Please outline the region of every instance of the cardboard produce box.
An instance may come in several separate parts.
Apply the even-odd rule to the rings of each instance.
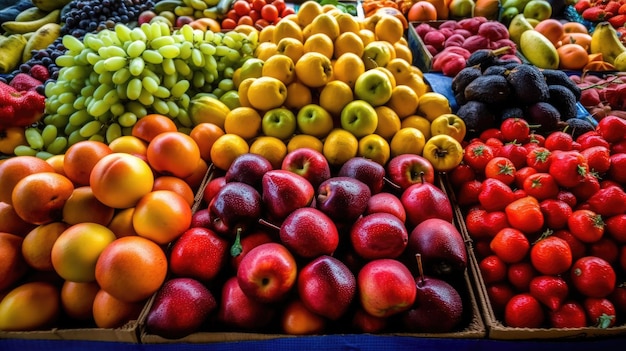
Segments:
[[[115,342],[137,343],[140,341],[139,334],[139,330],[137,320],[130,320],[123,326],[119,328],[89,328],[85,327],[81,328],[53,328],[49,330],[27,331],[18,331],[14,332],[0,331],[0,339],[25,339],[34,340],[38,339],[43,340],[71,340],[92,341]]]
[[[286,338],[293,338],[298,336],[285,334],[279,331],[278,319],[274,319],[272,324],[264,330],[251,332],[234,330],[222,325],[216,321],[216,311],[213,312],[201,330],[179,339],[168,339],[151,333],[147,330],[146,319],[154,300],[154,295],[145,306],[138,321],[140,333],[140,342],[147,344],[174,343],[212,343],[242,341],[255,341]],[[454,331],[445,333],[426,333],[394,332],[392,328],[383,333],[372,335],[389,336],[396,336],[422,338],[449,338],[480,339],[486,337],[486,327],[482,318],[478,298],[472,285],[473,277],[473,272],[470,268],[468,262],[468,267],[463,276],[451,283],[457,289],[463,300],[464,309],[461,323]],[[202,194],[206,185],[216,174],[211,170],[203,185],[197,193],[195,210],[202,207],[207,205],[202,202]],[[325,334],[317,335],[321,337],[336,335],[358,335],[339,331],[334,334],[331,323]],[[335,324],[340,328],[345,329],[346,318],[342,318]],[[215,295],[221,290],[219,283],[211,286],[211,290]],[[437,185],[446,193],[442,178],[438,176]]]

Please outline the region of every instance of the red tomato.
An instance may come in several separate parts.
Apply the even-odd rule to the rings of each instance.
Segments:
[[[550,134],[546,137],[544,145],[547,149],[551,151],[560,150],[565,151],[569,151],[573,149],[573,140],[572,135],[562,131],[558,131]]]
[[[467,145],[464,150],[463,162],[471,167],[476,172],[483,173],[487,164],[495,155],[491,147],[480,141],[475,141]]]
[[[547,148],[539,146],[528,152],[526,159],[526,164],[531,167],[535,168],[538,172],[548,172],[550,163],[549,163],[551,152]]]
[[[253,0],[252,7],[255,10],[260,13],[261,12],[263,7],[266,5],[266,1],[264,0]]]
[[[612,266],[606,261],[600,258],[593,256],[585,256],[575,261],[570,270],[570,276],[573,286],[582,294],[588,297],[602,298],[607,296],[614,290],[616,282],[616,274]]]
[[[232,8],[235,12],[237,15],[241,16],[248,15],[251,9],[251,7],[247,0],[238,0],[233,3]]]
[[[589,173],[589,167],[584,156],[579,151],[563,151],[557,150],[551,153],[550,160],[549,173],[553,176],[559,185],[566,188],[570,188],[574,187],[583,181],[585,176]]]
[[[513,142],[524,143],[529,140],[530,131],[530,127],[528,123],[525,119],[512,117],[513,118],[508,118],[503,121],[500,126],[500,129],[502,133],[503,140],[506,142]]]
[[[261,11],[261,15],[263,19],[267,20],[268,22],[272,23],[277,20],[279,16],[279,12],[276,6],[272,4],[268,4],[263,7]]]
[[[583,242],[588,243],[592,243],[601,239],[604,233],[604,222],[601,216],[593,211],[586,209],[581,209],[573,212],[568,221],[568,229],[574,236]]]
[[[522,145],[514,142],[504,144],[498,151],[496,156],[505,157],[509,159],[517,169],[521,168],[526,166],[526,157],[528,152],[526,148]]]
[[[593,326],[605,329],[614,326],[616,318],[616,312],[615,307],[611,301],[605,298],[597,298],[587,297],[583,302],[587,316]]]
[[[540,206],[541,210],[544,215],[545,223],[547,227],[554,230],[559,229],[565,228],[567,225],[568,219],[571,215],[573,211],[571,207],[565,202],[561,200],[555,199],[546,199],[540,202]]]
[[[517,170],[515,173],[515,186],[519,189],[523,189],[523,186],[524,182],[529,176],[537,173],[537,169],[530,167],[527,166]]]
[[[531,196],[526,196],[526,197],[518,199],[508,204],[505,209],[508,223],[513,227],[525,233],[529,234],[537,232],[543,228],[544,222],[544,217],[537,199]]]
[[[516,169],[514,165],[508,158],[502,157],[493,157],[487,164],[485,168],[485,177],[488,178],[497,179],[506,184],[510,185],[514,182]]]
[[[553,177],[548,173],[536,173],[528,176],[524,181],[523,185],[523,189],[526,193],[526,194],[534,197],[540,201],[551,198],[556,198],[559,191],[559,187]]]

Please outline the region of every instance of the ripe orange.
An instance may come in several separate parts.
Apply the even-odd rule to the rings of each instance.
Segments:
[[[218,126],[212,123],[200,123],[193,127],[189,135],[195,141],[199,148],[200,152],[201,158],[208,162],[212,161],[211,160],[210,155],[210,151],[213,144],[217,138],[226,133]]]
[[[81,186],[76,188],[75,188],[71,195],[65,203],[63,210],[63,221],[71,225],[86,222],[92,222],[107,226],[113,217],[115,210],[99,201],[94,195],[90,186]]]
[[[65,153],[63,167],[64,172],[71,181],[78,185],[89,185],[89,180],[90,174],[95,164],[103,157],[113,152],[107,144],[100,142],[88,140],[83,140],[69,147]]]
[[[164,245],[174,240],[190,227],[192,215],[191,206],[184,197],[170,190],[157,190],[149,193],[142,197],[137,204],[133,216],[133,226],[138,235],[149,239],[159,244]]]
[[[73,183],[66,177],[57,173],[49,172],[43,172],[29,175],[20,180],[15,186],[12,193],[12,203],[16,212],[24,221],[35,224],[45,224],[57,220],[61,216],[63,207],[68,198],[72,195],[74,188]]]
[[[188,202],[189,206],[192,206],[194,202],[194,192],[189,184],[182,179],[177,177],[169,176],[160,176],[155,179],[153,187],[153,191],[160,190],[169,190],[174,192],[180,195]]]
[[[198,163],[193,173],[189,176],[184,178],[184,180],[194,191],[197,191],[205,177],[209,168],[207,162],[201,158]]]
[[[169,117],[158,114],[149,114],[137,120],[131,131],[131,135],[139,138],[147,142],[149,142],[157,135],[164,132],[178,131],[176,125]]]
[[[525,258],[530,248],[530,243],[524,234],[520,231],[516,229],[507,227],[499,231],[492,239],[490,243],[490,247],[494,254],[507,263],[513,263],[518,262]]]
[[[92,311],[94,320],[98,328],[119,328],[123,326],[127,323],[138,318],[141,311],[144,305],[144,301],[130,302],[125,302],[114,297],[101,288],[97,293],[94,298]]]
[[[559,57],[559,65],[561,69],[574,70],[579,70],[586,66],[589,61],[589,55],[586,49],[582,46],[577,44],[571,43],[567,43],[557,48],[557,52]]]
[[[569,244],[564,240],[558,237],[550,236],[535,243],[530,252],[531,263],[536,270],[545,275],[557,275],[563,273],[569,269],[572,264],[572,253]]]
[[[61,288],[61,306],[66,314],[73,319],[83,321],[90,321],[93,317],[93,305],[96,295],[100,289],[100,288],[96,282],[78,283],[77,282],[65,281]]]
[[[223,170],[227,170],[235,158],[249,151],[249,146],[245,139],[235,134],[225,134],[217,139],[211,149],[211,159],[216,167]]]
[[[24,259],[29,266],[40,271],[54,271],[51,256],[52,249],[54,244],[58,238],[70,225],[60,221],[42,225],[35,228],[24,237],[21,250]]]
[[[20,180],[28,175],[41,172],[54,172],[54,168],[44,160],[33,156],[20,156],[7,159],[0,164],[0,184],[3,184],[0,188],[0,202],[4,202],[8,204],[12,204],[12,192],[14,187]]]
[[[21,218],[18,215],[15,211],[12,205],[5,202],[0,202],[0,232],[9,233],[24,237],[31,230],[37,226],[26,222]]]
[[[407,14],[407,18],[409,22],[420,21],[432,21],[437,20],[437,11],[436,7],[432,4],[426,1],[417,1],[412,5]]]
[[[136,302],[144,300],[156,292],[164,281],[167,273],[167,258],[161,247],[151,240],[138,236],[128,236],[114,240],[101,254],[96,264],[95,273],[96,280],[102,289],[117,299],[128,302]]]
[[[193,138],[186,134],[177,132],[165,132],[156,136],[149,142],[146,156],[151,167],[161,174],[172,175],[180,178],[184,178],[191,175],[196,168],[201,157],[199,148]]]
[[[0,291],[4,290],[12,286],[27,272],[28,266],[23,257],[21,251],[21,246],[23,242],[23,238],[13,234],[5,233],[0,233]]]

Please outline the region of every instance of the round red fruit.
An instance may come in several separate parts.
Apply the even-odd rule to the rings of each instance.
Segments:
[[[526,328],[538,328],[543,324],[545,316],[540,302],[528,293],[522,293],[512,297],[506,305],[504,313],[504,320],[507,326],[511,327]]]
[[[610,264],[603,259],[593,256],[586,256],[577,260],[571,267],[571,280],[574,287],[582,294],[588,297],[602,298],[607,296],[614,290],[616,282],[616,273]]]

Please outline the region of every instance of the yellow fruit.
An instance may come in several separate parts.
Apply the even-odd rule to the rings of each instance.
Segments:
[[[238,93],[240,105],[243,107],[250,107],[252,106],[248,98],[248,92],[250,85],[257,79],[255,78],[248,78],[243,80],[240,84],[238,88]],[[223,128],[223,122],[222,124],[222,130]]]
[[[401,42],[403,41],[399,41],[393,44],[397,58],[401,59],[409,63],[413,63],[413,54],[409,46]]]
[[[421,155],[425,146],[426,140],[422,132],[415,128],[408,127],[400,129],[393,137],[390,143],[391,155],[393,157],[403,154],[414,154]]]
[[[258,45],[255,51],[255,57],[264,61],[266,60],[277,53],[277,44],[276,44],[272,42],[263,42]]]
[[[334,50],[333,57],[336,59],[345,53],[350,52],[354,53],[360,57],[362,56],[364,47],[362,39],[356,33],[352,32],[346,32],[339,35],[339,37],[335,40],[334,45]]]
[[[387,76],[392,87],[393,88],[395,88],[397,84],[394,76],[391,72],[390,70],[385,67],[376,67],[375,70],[377,70],[381,71]]]
[[[378,118],[378,123],[376,129],[374,133],[382,137],[387,140],[391,140],[394,135],[401,129],[401,121],[397,113],[391,108],[387,106],[379,106],[375,108]]]
[[[413,127],[421,131],[427,141],[431,136],[431,132],[430,121],[424,117],[417,115],[412,115],[405,118],[401,120],[401,128]]]
[[[315,33],[310,36],[305,40],[304,45],[304,52],[315,52],[320,53],[330,59],[333,57],[334,49],[334,44],[332,40],[326,35],[322,33]]]
[[[359,141],[358,150],[358,156],[364,157],[372,160],[378,163],[384,167],[390,158],[390,146],[388,142],[381,136],[377,134],[371,134],[361,138]]]
[[[304,134],[299,134],[292,137],[289,141],[287,145],[287,151],[290,152],[296,149],[303,148],[310,148],[322,153],[323,149],[323,144],[321,140],[313,136]]]
[[[415,72],[413,72],[410,77],[409,80],[404,83],[403,84],[407,85],[413,89],[419,97],[430,91],[429,87],[425,82],[422,75],[419,74]]]
[[[352,88],[354,88],[355,83],[357,79],[361,74],[365,72],[365,66],[360,56],[353,53],[346,53],[337,58],[333,66],[334,78],[338,80],[342,81]]]
[[[360,36],[363,42],[364,46],[366,46],[370,43],[376,40],[376,36],[373,31],[370,30],[365,28],[361,28],[357,34]]]
[[[407,117],[415,113],[419,104],[419,98],[413,89],[406,85],[398,85],[392,89],[391,97],[386,105],[396,112],[400,119]]]
[[[309,0],[302,3],[299,8],[297,14],[299,24],[303,27],[313,22],[316,17],[323,13],[322,7],[317,1]]]
[[[311,25],[311,35],[318,34],[318,33],[327,35],[333,42],[339,35],[340,33],[339,25],[337,21],[333,15],[326,13],[324,13],[314,18],[310,25]]]
[[[274,38],[274,31],[276,26],[274,24],[270,24],[262,28],[262,29],[259,33],[259,43],[268,42],[273,42]]]
[[[262,76],[272,77],[278,79],[286,85],[290,83],[294,80],[295,76],[295,67],[294,62],[289,56],[283,55],[274,55],[266,60],[263,66],[262,71]]]
[[[340,166],[350,159],[356,156],[358,152],[358,140],[353,134],[343,129],[336,128],[332,130],[326,138],[323,145],[323,150],[322,152],[329,162],[330,166]]]
[[[262,77],[254,80],[248,88],[247,94],[247,98],[252,107],[260,110],[265,111],[282,106],[286,99],[287,95],[287,90],[285,84],[281,81],[272,77]]]
[[[342,12],[335,15],[335,19],[336,19],[339,26],[340,33],[344,33],[349,32],[358,33],[360,29],[360,25],[355,17],[345,12]]]
[[[273,43],[278,43],[282,39],[288,37],[294,38],[302,42],[304,41],[304,38],[302,30],[299,24],[293,21],[287,20],[280,20],[275,26],[273,33]]]
[[[346,104],[347,104],[354,99],[351,87],[341,80],[335,80],[327,83],[322,89],[319,99],[319,105],[322,107],[332,115],[336,117],[340,116],[341,112]]]
[[[298,110],[304,106],[309,105],[312,101],[312,96],[311,89],[307,86],[297,81],[295,81],[287,85],[287,97],[284,103],[285,107]]]
[[[54,322],[61,312],[60,299],[60,290],[51,283],[45,282],[29,282],[18,286],[8,292],[0,302],[0,330],[7,331],[26,331],[39,329]]]
[[[295,64],[304,53],[304,46],[302,42],[294,38],[288,37],[280,40],[277,44],[277,53],[289,56]]]
[[[395,78],[398,85],[402,84],[406,84],[411,78],[413,71],[411,62],[408,62],[400,58],[396,58],[389,61],[385,67],[390,71]]]
[[[225,133],[234,134],[246,139],[251,139],[259,135],[261,128],[262,117],[260,115],[254,108],[248,107],[239,107],[232,110],[227,114],[224,125],[224,129]]]
[[[432,122],[436,118],[444,114],[452,113],[450,105],[448,100],[443,94],[436,92],[427,92],[422,95],[419,98],[418,114],[425,117]]]
[[[249,150],[249,146],[246,140],[235,134],[224,134],[215,141],[211,150],[211,160],[216,167],[222,170],[226,171],[237,157],[248,152]]]
[[[275,137],[269,136],[260,136],[254,140],[250,146],[249,152],[251,153],[260,155],[267,159],[272,165],[274,169],[278,169],[282,166],[282,161],[287,153],[287,147],[284,142],[279,139]]]
[[[391,43],[395,43],[401,39],[403,35],[404,31],[403,22],[402,24],[401,20],[391,15],[386,15],[382,14],[380,19],[376,22],[374,31],[377,38],[377,40],[383,40]]]
[[[297,78],[304,84],[312,88],[317,88],[322,86],[333,79],[333,67],[329,58],[322,54],[315,52],[309,52],[304,54],[296,64],[295,66]]]

